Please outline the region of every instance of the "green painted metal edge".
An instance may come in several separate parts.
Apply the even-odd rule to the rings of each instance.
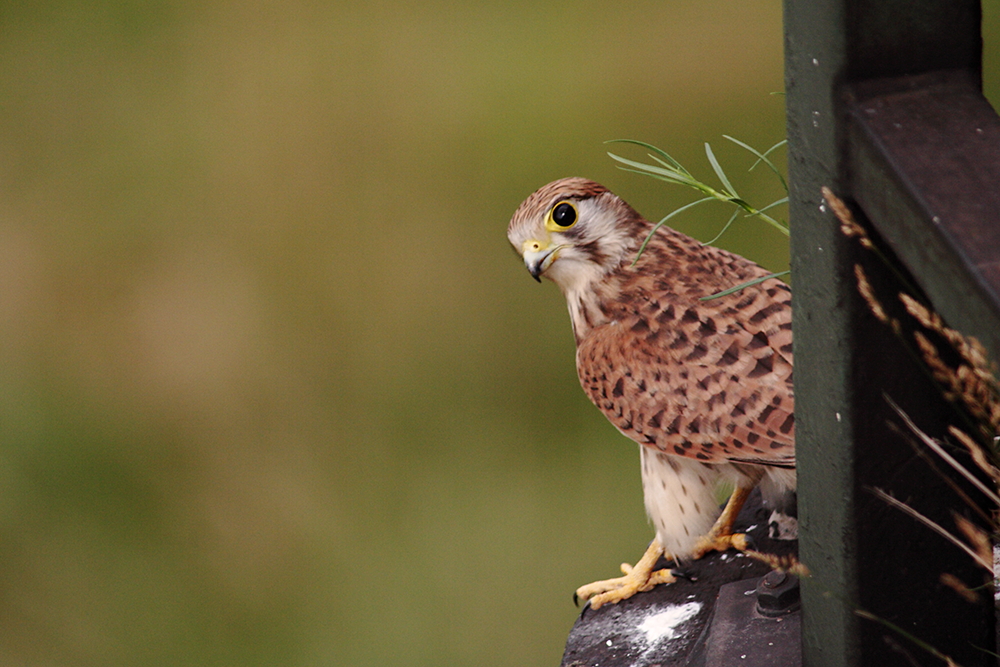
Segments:
[[[851,441],[853,415],[848,410],[851,361],[849,301],[844,296],[853,292],[853,277],[845,273],[850,247],[839,232],[837,222],[822,200],[821,187],[840,190],[837,112],[834,83],[842,78],[846,65],[846,34],[844,2],[787,0],[784,5],[786,86],[789,152],[791,247],[794,304],[796,416],[800,535],[800,557],[814,575],[803,583],[803,663],[809,667],[831,667],[852,664],[858,654],[855,577],[856,550],[852,529],[854,493]]]

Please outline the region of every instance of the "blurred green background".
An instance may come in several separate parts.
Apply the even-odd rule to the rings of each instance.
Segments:
[[[661,217],[694,196],[614,168],[603,141],[630,137],[656,143],[711,180],[702,142],[710,140],[736,183],[760,192],[759,205],[779,195],[767,173],[746,175],[747,155],[720,138],[729,133],[763,150],[783,137],[782,63],[781,6],[775,1],[593,3],[368,3],[36,0],[0,3],[0,632],[0,664],[33,666],[196,665],[556,665],[575,614],[571,591],[639,556],[651,535],[643,513],[636,450],[590,406],[576,382],[569,320],[557,288],[534,283],[506,244],[506,222],[523,197],[551,179],[578,174],[602,181],[652,218]],[[746,223],[719,242],[777,270],[787,267],[787,242],[763,223]],[[709,207],[676,219],[675,226],[706,241],[724,224],[729,211]],[[997,91],[994,7],[987,5],[988,93]]]

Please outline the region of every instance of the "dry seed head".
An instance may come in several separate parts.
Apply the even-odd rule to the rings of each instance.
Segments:
[[[967,363],[954,371],[943,362],[937,350],[926,336],[919,332],[914,333],[918,345],[935,378],[946,387],[945,396],[950,400],[961,399],[975,417],[985,424],[983,428],[987,435],[996,438],[1000,433],[1000,382],[996,380],[995,369],[989,362],[984,349],[977,339],[964,336],[957,331],[946,326],[938,314],[907,294],[900,292],[899,297],[909,313],[921,324],[944,338]],[[874,247],[866,231],[854,218],[849,208],[825,185],[821,190],[824,198],[840,222],[842,233],[851,238],[857,238],[863,247],[870,250]],[[860,265],[854,265],[859,292],[877,319],[889,325],[898,336],[902,332],[899,321],[889,317],[875,295],[872,287]]]
[[[989,462],[981,445],[963,431],[951,425],[948,430],[952,436],[965,446],[976,465],[992,479],[996,482],[1000,482],[1000,471]]]
[[[899,296],[907,311],[921,324],[944,338],[960,356],[965,363],[953,369],[944,364],[937,349],[922,332],[914,332],[915,339],[934,377],[947,388],[946,395],[950,400],[959,399],[979,422],[987,435],[996,435],[1000,430],[1000,387],[987,360],[984,348],[975,338],[967,338],[957,331],[946,326],[940,316],[908,295],[901,293]]]
[[[899,297],[908,312],[924,326],[929,329],[940,332],[943,328],[943,324],[940,317],[934,312],[912,297],[904,293],[900,293]]]
[[[997,390],[995,384],[990,384],[991,376],[984,376],[978,369],[974,369],[967,366],[960,366],[956,371],[960,396],[963,402],[976,419],[983,423],[984,428],[989,434],[993,435],[997,433],[1000,420],[1000,403],[997,399]]]
[[[859,292],[877,319],[886,324],[892,323],[881,304],[874,295],[874,291],[863,269],[859,264],[854,264],[854,270],[858,285]]]
[[[779,555],[749,550],[743,552],[748,556],[766,564],[774,570],[791,574],[803,578],[811,576],[810,570],[793,555],[778,556]]]
[[[992,544],[989,534],[984,531],[967,519],[955,512],[954,517],[955,521],[960,531],[967,539],[969,545],[977,555],[981,562],[988,563],[992,566],[993,560]]]
[[[841,232],[846,236],[850,238],[858,238],[861,245],[867,249],[872,249],[873,245],[867,233],[861,225],[857,223],[849,209],[842,200],[835,196],[830,189],[824,186],[821,190],[824,197],[841,224]]]
[[[940,576],[940,582],[945,585],[951,588],[968,602],[974,604],[978,602],[978,596],[975,591],[969,588],[959,579],[951,573],[942,573]]]
[[[946,365],[940,357],[937,349],[921,331],[915,331],[913,336],[934,379],[944,386],[944,395],[947,400],[954,400],[961,395],[961,387],[957,376],[953,370]]]
[[[985,350],[980,342],[976,338],[966,337],[959,332],[947,326],[939,315],[910,296],[900,292],[899,297],[908,312],[924,326],[934,331],[946,339],[970,366],[986,374],[991,374],[991,369],[986,356]]]

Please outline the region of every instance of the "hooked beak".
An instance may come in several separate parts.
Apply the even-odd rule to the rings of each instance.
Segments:
[[[551,265],[557,257],[558,250],[563,246],[543,247],[541,243],[537,241],[528,241],[524,243],[522,255],[525,265],[530,274],[536,281],[541,282],[540,277]]]

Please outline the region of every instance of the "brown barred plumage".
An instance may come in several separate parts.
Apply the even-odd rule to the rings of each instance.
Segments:
[[[577,370],[586,394],[621,432],[641,445],[646,508],[658,532],[654,544],[676,558],[697,557],[712,548],[725,548],[739,540],[730,538],[732,515],[712,525],[718,512],[712,496],[717,481],[731,479],[738,487],[728,512],[736,512],[747,492],[760,482],[766,497],[773,499],[794,490],[794,417],[792,379],[791,293],[785,284],[773,278],[721,298],[700,299],[767,274],[765,269],[733,253],[706,245],[666,227],[660,227],[636,263],[637,250],[654,226],[600,184],[575,177],[550,183],[532,194],[514,213],[507,235],[533,275],[550,277],[565,294],[577,343]],[[670,579],[668,573],[638,572],[650,553],[624,577],[583,587],[578,592],[596,607]],[[554,221],[553,210],[567,202],[576,213],[574,224],[564,227]]]

